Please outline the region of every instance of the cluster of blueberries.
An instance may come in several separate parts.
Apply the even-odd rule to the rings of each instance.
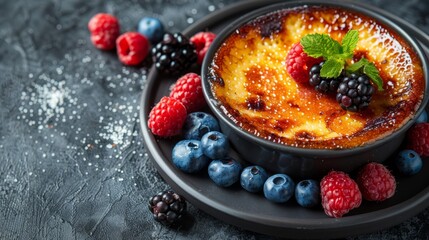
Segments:
[[[200,171],[208,166],[208,174],[211,180],[220,187],[228,187],[239,181],[242,188],[250,192],[255,193],[263,191],[264,196],[271,201],[281,203],[286,202],[293,196],[295,196],[296,202],[303,207],[314,207],[320,203],[320,187],[318,181],[311,179],[303,180],[296,184],[291,177],[285,174],[275,174],[270,176],[265,169],[259,166],[248,166],[244,168],[241,163],[229,155],[230,146],[227,136],[220,132],[219,124],[216,118],[209,114],[204,112],[194,112],[187,115],[184,127],[184,140],[179,141],[174,147],[172,151],[172,160],[174,165],[183,172],[190,173],[195,173]],[[399,152],[395,160],[396,168],[404,175],[413,175],[421,171],[423,163],[420,156],[412,150],[405,149]],[[428,121],[428,114],[425,110],[419,117],[416,122],[419,123]]]
[[[210,114],[203,112],[195,112],[187,115],[184,127],[184,140],[179,141],[173,148],[172,153],[172,161],[175,166],[182,171],[188,173],[195,173],[200,171],[208,166],[208,174],[211,180],[220,187],[228,187],[239,181],[244,190],[255,193],[263,191],[264,195],[268,200],[279,203],[286,202],[294,195],[297,203],[304,207],[312,207],[320,204],[320,191],[319,182],[311,179],[300,181],[297,185],[287,174],[275,174],[270,177],[265,169],[259,166],[248,166],[243,169],[243,165],[229,154],[230,147],[228,139],[220,130],[218,121]]]

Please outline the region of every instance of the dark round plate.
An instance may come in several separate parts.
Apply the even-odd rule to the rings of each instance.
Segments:
[[[190,203],[221,220],[248,230],[274,236],[305,239],[314,238],[335,238],[371,232],[395,225],[417,214],[429,205],[429,164],[424,164],[423,170],[417,175],[410,177],[402,177],[393,170],[397,180],[397,192],[392,198],[380,203],[375,203],[364,201],[358,209],[353,210],[342,218],[336,219],[326,216],[321,207],[314,209],[306,209],[299,206],[292,200],[284,204],[276,204],[265,199],[262,194],[254,194],[246,192],[237,184],[229,188],[222,188],[215,185],[204,171],[199,174],[186,174],[174,167],[171,162],[171,149],[180,138],[168,139],[160,139],[154,136],[147,127],[147,118],[151,108],[158,102],[160,98],[169,94],[169,87],[177,79],[160,75],[153,67],[150,73],[142,96],[140,116],[144,142],[146,148],[160,174],[174,190],[183,195]],[[185,30],[184,34],[190,36],[200,31],[207,30],[214,32],[218,32],[238,17],[260,7],[283,1],[280,0],[270,1],[244,1],[227,7],[208,16]],[[399,18],[382,10],[376,9],[372,6],[365,6],[390,19],[398,24],[420,41],[425,51],[429,56],[429,38],[425,33]],[[391,165],[391,159],[385,163]],[[392,165],[389,169],[395,169]]]

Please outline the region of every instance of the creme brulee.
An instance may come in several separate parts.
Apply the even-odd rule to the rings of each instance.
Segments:
[[[281,10],[262,16],[242,26],[229,36],[218,49],[210,66],[209,76],[212,92],[225,114],[243,129],[257,136],[275,142],[302,148],[335,149],[351,148],[380,139],[404,125],[415,113],[421,103],[425,87],[424,74],[420,60],[408,43],[395,32],[373,19],[358,13],[340,8],[312,6]],[[296,83],[286,71],[285,60],[289,49],[305,35],[312,33],[326,33],[339,42],[351,28],[359,31],[359,41],[355,50],[355,62],[363,56],[376,65],[383,80],[384,91],[375,91],[368,108],[356,112],[344,111],[335,100],[335,96],[318,93],[313,87]]]

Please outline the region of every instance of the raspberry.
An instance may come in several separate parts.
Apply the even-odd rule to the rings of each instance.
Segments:
[[[429,123],[417,123],[409,130],[407,138],[408,138],[408,148],[413,150],[423,157],[429,157]]]
[[[144,36],[136,32],[128,32],[121,35],[116,41],[117,49],[117,53],[121,62],[127,65],[134,66],[139,64],[145,59],[149,52],[149,43],[148,39]]]
[[[201,82],[201,78],[198,74],[192,73],[188,73],[178,79],[174,85],[170,93],[170,97],[174,98],[180,101],[184,104],[187,109],[188,113],[197,111],[204,107],[206,104],[203,94]]]
[[[109,14],[103,13],[99,13],[92,17],[88,23],[88,28],[91,34],[91,40],[94,46],[99,49],[104,50],[110,50],[115,48],[115,41],[118,37],[120,33],[120,29],[119,24],[117,18]]]
[[[186,212],[186,208],[187,204],[185,199],[183,197],[171,190],[167,191],[161,192],[157,194],[149,199],[149,209],[152,213],[155,220],[165,225],[169,226],[173,224],[178,222],[183,216]]]
[[[183,125],[186,119],[187,113],[186,108],[180,101],[170,97],[163,97],[154,107],[149,114],[148,125],[149,128],[152,132],[154,134],[161,137],[167,137],[174,136],[180,134]]]
[[[171,75],[181,73],[188,69],[193,64],[197,61],[197,53],[194,46],[189,41],[187,37],[180,33],[165,33],[162,41],[155,45],[152,49],[152,54],[155,66],[158,71]]]
[[[369,201],[382,201],[387,199],[393,196],[395,192],[396,188],[396,181],[394,177],[388,169],[383,165],[379,163],[367,163],[359,172],[356,181],[361,191],[363,198]]]
[[[199,32],[190,38],[190,41],[194,46],[197,52],[198,56],[197,62],[200,66],[201,65],[206,54],[210,46],[214,40],[216,36],[217,35],[211,32]]]
[[[322,205],[326,214],[331,217],[340,218],[351,210],[360,206],[362,200],[362,196],[358,186],[356,182],[352,179],[345,173],[340,171],[331,171],[321,180],[320,184]]]
[[[313,58],[308,56],[303,50],[302,45],[298,42],[293,45],[286,58],[286,67],[287,71],[294,80],[300,83],[305,83],[309,81],[309,70],[312,66],[321,62],[324,58]]]

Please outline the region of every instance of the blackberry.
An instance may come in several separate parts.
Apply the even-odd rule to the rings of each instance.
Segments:
[[[158,70],[167,74],[178,74],[189,68],[191,65],[197,61],[197,53],[195,47],[190,43],[189,39],[180,33],[164,33],[162,41],[155,45],[152,49],[152,54],[154,61],[155,65]]]
[[[169,226],[175,223],[182,218],[186,210],[186,202],[184,198],[178,194],[171,190],[161,192],[150,198],[149,203],[149,208],[152,213],[155,220],[165,225]]]
[[[325,62],[320,63],[312,66],[310,70],[309,75],[310,77],[309,82],[311,86],[315,87],[316,90],[323,93],[335,93],[340,83],[340,82],[339,78],[325,78],[320,76],[320,71],[324,63]]]
[[[336,98],[337,101],[343,109],[355,112],[368,106],[371,100],[372,96],[376,89],[370,84],[370,78],[364,74],[360,75],[356,74],[352,74],[349,76],[345,76],[342,80],[338,88]]]

